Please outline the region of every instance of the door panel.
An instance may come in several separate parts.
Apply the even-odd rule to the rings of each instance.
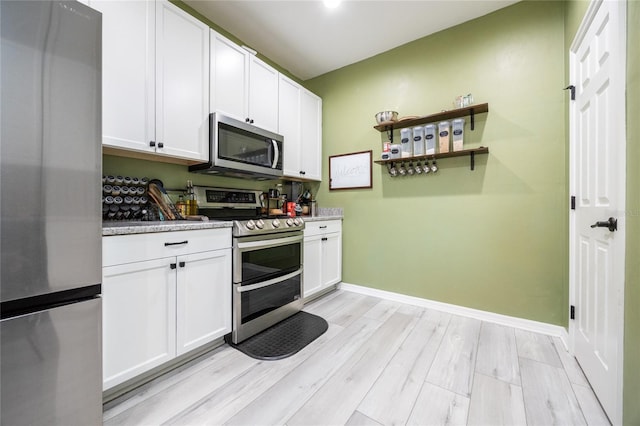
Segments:
[[[1,125],[2,152],[0,156],[0,250],[2,254],[0,269],[0,301],[20,299],[100,283],[101,221],[99,196],[101,164],[100,125],[100,63],[101,37],[98,13],[87,13],[87,6],[79,5],[77,9],[62,2],[3,2],[1,60],[1,104],[11,108],[2,108]],[[83,13],[87,19],[77,19]]]
[[[322,250],[323,248],[320,234],[315,236],[305,237],[304,242],[304,255],[303,290],[303,297],[307,297],[322,289]]]
[[[156,41],[156,138],[163,146],[157,145],[157,152],[175,157],[199,160],[208,160],[209,108],[209,27],[168,2],[160,0],[157,4]]]
[[[226,334],[231,331],[231,291],[232,287],[231,272],[231,249],[225,249],[194,254],[178,257],[177,298],[177,356],[185,353]]]
[[[341,234],[337,233],[328,234],[323,238],[327,238],[323,243],[323,274],[322,272],[323,287],[326,287],[330,285],[335,284],[341,281],[342,260],[341,245]]]
[[[210,33],[211,53],[211,75],[210,112],[220,112],[235,119],[243,121],[248,117],[248,91],[247,93],[249,71],[248,52],[211,29]]]
[[[108,389],[174,358],[176,351],[175,339],[176,273],[170,266],[176,258],[165,258],[141,262],[131,263],[103,268],[103,389]]]
[[[1,349],[0,395],[1,400],[0,425],[96,425],[102,423],[101,361],[101,298],[80,302],[5,320],[0,323]]]
[[[301,168],[305,173],[303,177],[307,179],[311,179],[320,181],[322,177],[321,165],[322,157],[322,100],[314,94],[306,90],[302,90],[300,96],[300,104],[301,134],[300,138],[302,150],[302,154],[300,158]]]
[[[254,125],[278,134],[278,72],[267,64],[252,55],[249,59],[249,116]]]
[[[301,138],[300,115],[300,104],[301,88],[295,83],[281,74],[279,80],[279,134],[283,135],[284,139],[284,152],[283,171],[285,176],[299,177],[302,169],[301,162]]]
[[[103,72],[102,76],[103,86],[103,145],[111,147],[147,152],[156,151],[149,146],[149,142],[155,139],[155,44],[155,3],[150,1],[132,1],[128,2],[109,0],[90,0],[89,5],[103,14]]]
[[[569,326],[575,355],[606,412],[614,423],[619,423],[621,416],[622,365],[621,361],[622,351],[624,268],[625,141],[624,84],[624,3],[603,1],[592,3],[570,52],[570,75],[576,83],[576,100],[571,105],[571,191],[576,197],[576,209],[571,216],[571,281],[573,302],[576,306],[576,321]],[[610,216],[618,220],[618,231],[611,231],[605,227],[592,227],[597,221],[607,221]]]

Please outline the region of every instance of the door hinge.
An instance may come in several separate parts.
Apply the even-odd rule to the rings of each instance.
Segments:
[[[570,85],[563,89],[564,90],[570,90],[571,94],[571,100],[575,100],[575,87],[574,85]]]
[[[570,206],[571,210],[575,210],[576,208],[576,198],[575,196],[571,196],[570,202]]]
[[[570,307],[570,318],[571,320],[575,320],[575,307],[576,306],[572,305]]]

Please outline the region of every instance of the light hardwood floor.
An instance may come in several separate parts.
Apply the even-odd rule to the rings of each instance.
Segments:
[[[257,361],[225,345],[109,404],[104,414],[105,425],[370,425],[610,425],[575,359],[565,351],[560,339],[485,322],[339,290],[306,306],[305,311],[321,316],[329,322],[329,331],[294,356],[280,361]]]

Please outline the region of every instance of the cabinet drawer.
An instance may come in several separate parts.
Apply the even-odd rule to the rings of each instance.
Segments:
[[[103,266],[108,266],[122,264],[166,257],[176,256],[231,247],[231,228],[209,229],[142,234],[111,236],[103,237]]]
[[[305,223],[304,237],[336,232],[341,232],[342,224],[342,220],[329,220],[323,221],[309,222]]]

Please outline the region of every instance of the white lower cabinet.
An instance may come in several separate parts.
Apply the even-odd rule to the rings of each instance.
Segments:
[[[170,360],[176,356],[175,329],[176,273],[170,270],[170,265],[175,259],[165,258],[108,267],[103,268],[102,296],[103,300],[103,389],[108,389]]]
[[[177,321],[176,345],[177,355],[181,355],[187,352],[226,334],[231,331],[231,249],[225,249],[189,255],[178,258],[177,287],[176,295],[177,299],[176,309]]]
[[[307,222],[305,226],[304,235],[304,268],[303,297],[306,298],[322,290],[341,281],[342,265],[342,247],[341,220],[329,220],[325,221]]]
[[[103,280],[102,288],[103,308],[103,390],[111,388],[231,332],[231,229],[210,230],[174,232],[105,237],[103,241]],[[163,257],[145,260],[150,254]],[[123,264],[123,257],[132,262]]]

